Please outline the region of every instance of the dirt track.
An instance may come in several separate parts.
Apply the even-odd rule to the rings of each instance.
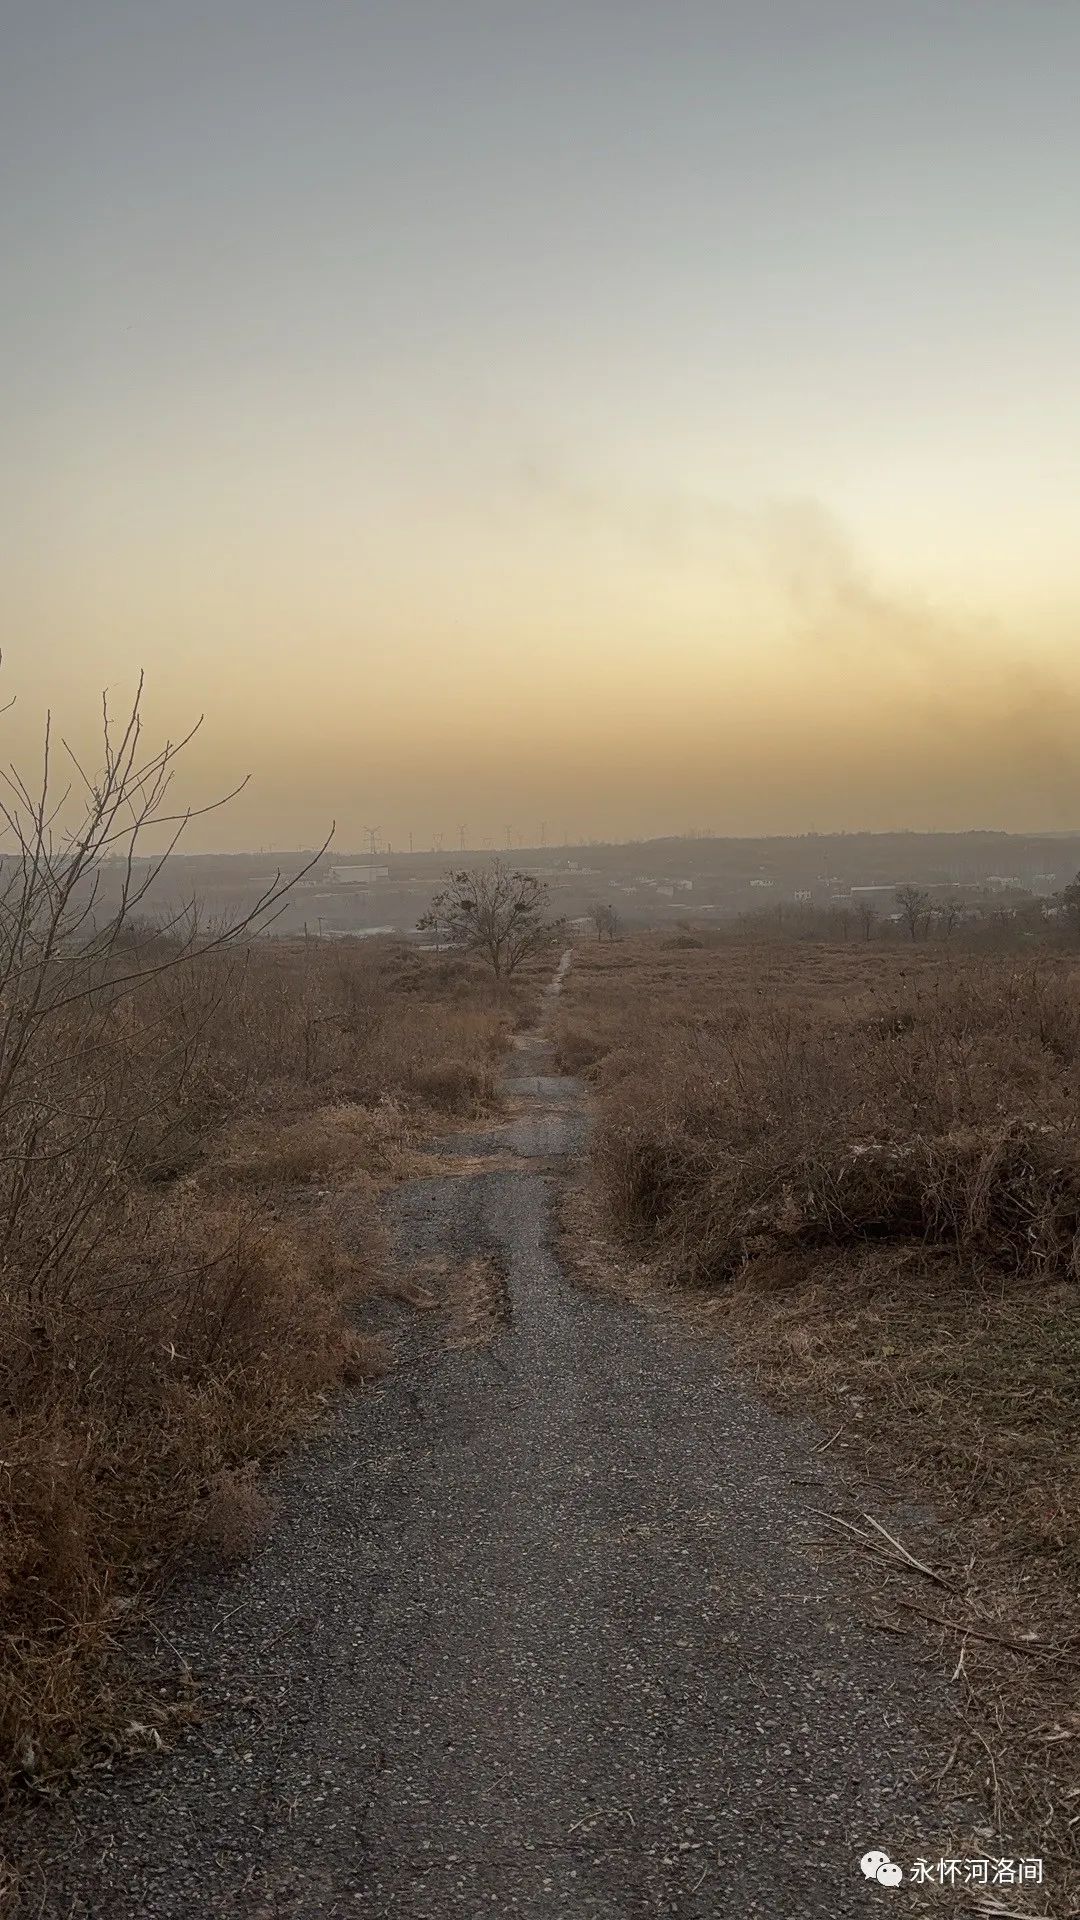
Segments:
[[[578,1920],[849,1915],[916,1907],[914,1890],[886,1891],[859,1877],[858,1856],[879,1845],[903,1862],[933,1843],[918,1816],[925,1749],[940,1710],[901,1644],[857,1626],[851,1594],[808,1547],[829,1492],[827,1464],[726,1372],[717,1351],[655,1317],[574,1286],[559,1269],[551,1238],[552,1183],[580,1151],[584,1122],[581,1088],[554,1075],[540,1034],[518,1049],[505,1120],[451,1147],[472,1170],[414,1182],[395,1197],[392,1222],[402,1263],[468,1270],[482,1303],[451,1344],[433,1343],[380,1386],[348,1400],[327,1432],[281,1473],[279,1521],[262,1551],[227,1587],[196,1586],[176,1600],[164,1631],[220,1708],[167,1756],[100,1777],[33,1827],[49,1876],[27,1912],[100,1919],[374,1915],[416,1920],[564,1914]]]

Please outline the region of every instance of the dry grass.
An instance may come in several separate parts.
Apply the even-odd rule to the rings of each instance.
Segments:
[[[506,1322],[511,1309],[504,1263],[493,1252],[483,1252],[462,1259],[443,1254],[430,1256],[414,1264],[408,1272],[395,1275],[389,1285],[394,1297],[406,1300],[421,1311],[437,1313],[440,1324],[441,1344],[449,1350],[490,1346]]]
[[[369,1181],[373,1175],[393,1174],[404,1168],[418,1136],[418,1124],[398,1100],[386,1093],[371,1107],[354,1102],[318,1107],[300,1114],[243,1115],[226,1130],[214,1163],[213,1178],[225,1184],[252,1184],[270,1187]]]
[[[566,1057],[584,1061],[599,1107],[592,1166],[594,1203],[622,1266],[675,1289],[702,1330],[720,1332],[769,1390],[818,1417],[830,1455],[866,1502],[870,1475],[935,1509],[924,1554],[945,1562],[945,1591],[896,1562],[882,1574],[881,1545],[835,1530],[884,1580],[876,1616],[894,1631],[925,1630],[939,1638],[962,1710],[964,1733],[953,1761],[984,1787],[989,1825],[1045,1855],[1060,1886],[1077,1883],[1080,1792],[1076,1596],[1080,1557],[1080,972],[1068,954],[988,959],[945,948],[714,946],[697,950],[648,939],[579,954],[559,1016]]]
[[[606,1090],[596,1155],[618,1216],[661,1241],[680,1277],[710,1283],[740,1272],[751,1255],[772,1247],[912,1237],[1003,1271],[1076,1278],[1080,1261],[1080,1150],[1073,1091],[1080,1060],[1080,1000],[1070,963],[929,962],[852,982],[847,955],[833,973],[800,969],[789,959],[781,974],[737,975],[722,952],[704,969],[696,952],[687,979],[646,979],[651,1011],[645,1016],[641,981],[608,995],[607,1007],[590,1023],[572,1003],[559,1042],[581,1055],[583,1025],[591,1030],[594,1076]]]
[[[0,1783],[48,1787],[92,1735],[129,1722],[121,1631],[179,1560],[243,1553],[268,1517],[257,1468],[304,1425],[336,1385],[377,1377],[390,1356],[356,1316],[383,1274],[376,1192],[404,1171],[427,1133],[493,1099],[495,1066],[521,1013],[522,993],[495,992],[479,967],[388,947],[264,943],[190,958],[121,996],[103,990],[61,1009],[0,1118],[8,1227],[0,1288]]]
[[[450,1304],[450,1327],[449,1344],[456,1347],[474,1347],[491,1345],[507,1318],[509,1311],[509,1296],[505,1271],[496,1255],[488,1253],[474,1256],[449,1271],[447,1293]]]

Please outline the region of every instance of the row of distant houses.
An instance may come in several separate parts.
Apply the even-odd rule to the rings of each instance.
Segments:
[[[991,875],[968,881],[898,881],[845,885],[833,876],[814,887],[797,887],[790,889],[772,877],[751,877],[748,883],[750,891],[774,894],[801,904],[857,905],[863,903],[882,907],[893,904],[898,889],[906,885],[917,886],[932,898],[939,894],[953,895],[960,891],[1006,895],[1012,893],[1028,893],[1044,899],[1055,893],[1058,885],[1056,873],[1040,872],[1021,876]]]
[[[693,879],[681,878],[666,879],[647,875],[639,875],[628,881],[615,881],[611,883],[613,890],[629,895],[634,895],[643,890],[665,898],[674,898],[677,894],[692,892],[694,885]]]
[[[321,889],[342,887],[349,888],[367,888],[389,880],[389,866],[372,863],[331,865],[326,869],[312,873],[301,884],[309,889],[316,888]]]

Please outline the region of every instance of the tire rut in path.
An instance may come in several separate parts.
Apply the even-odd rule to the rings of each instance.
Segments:
[[[474,1156],[512,1150],[521,1167],[415,1181],[393,1196],[392,1225],[402,1263],[487,1261],[511,1304],[489,1341],[433,1350],[376,1390],[346,1399],[330,1429],[280,1473],[280,1520],[256,1560],[229,1583],[177,1595],[164,1628],[221,1708],[164,1759],[102,1776],[32,1829],[49,1875],[41,1915],[320,1920],[353,1914],[467,1920],[490,1914],[603,1920],[864,1914],[895,1898],[859,1878],[858,1856],[877,1845],[904,1861],[931,1843],[920,1821],[920,1783],[942,1706],[895,1642],[857,1626],[843,1581],[806,1551],[828,1475],[809,1493],[807,1443],[734,1381],[714,1346],[566,1281],[551,1245],[552,1166],[579,1155],[585,1126],[581,1088],[554,1073],[543,1032],[518,1048],[507,1090],[512,1117],[445,1150]]]

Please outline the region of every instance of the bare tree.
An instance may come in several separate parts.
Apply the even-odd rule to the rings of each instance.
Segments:
[[[857,916],[864,941],[868,942],[872,939],[875,926],[878,919],[877,909],[870,901],[860,900],[857,904]]]
[[[1058,897],[1058,903],[1061,915],[1074,937],[1080,937],[1080,871],[1072,881],[1066,885]]]
[[[596,902],[591,909],[591,918],[596,929],[598,941],[602,941],[606,937],[609,941],[615,939],[619,931],[619,916],[612,904]]]
[[[170,1017],[157,992],[165,978],[212,955],[242,947],[279,912],[288,886],[277,874],[252,910],[231,924],[205,925],[192,899],[156,923],[138,912],[196,811],[170,806],[175,763],[193,734],[148,751],[142,746],[141,679],[131,709],[118,727],[103,704],[101,766],[90,775],[62,742],[71,772],[58,792],[51,725],[46,726],[42,769],[32,788],[15,769],[0,777],[0,1197],[8,1271],[18,1273],[27,1299],[58,1298],[73,1284],[106,1216],[106,1207],[136,1159],[148,1163],[193,1104],[185,1095],[197,1076],[202,1037],[231,987],[229,968],[199,975],[180,1022]],[[138,849],[150,833],[165,849],[148,860]]]
[[[949,939],[963,916],[963,907],[961,901],[950,897],[936,904],[932,912],[932,917],[943,938]]]
[[[446,944],[481,954],[489,963],[496,978],[510,978],[527,956],[546,949],[554,939],[563,923],[547,919],[548,888],[532,875],[512,869],[499,858],[484,867],[454,872],[417,924],[421,930],[436,930]]]
[[[896,889],[895,899],[910,937],[913,941],[917,939],[920,930],[927,920],[930,907],[930,897],[928,891],[911,883],[906,883]]]

